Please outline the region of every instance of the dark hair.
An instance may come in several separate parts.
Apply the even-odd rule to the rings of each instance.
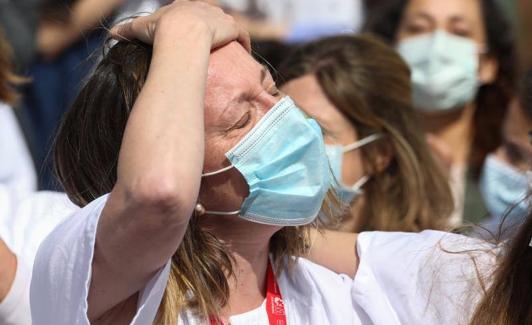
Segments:
[[[327,38],[309,43],[298,48],[290,54],[280,68],[281,84],[308,74],[314,75],[322,90],[333,105],[352,123],[361,138],[377,133],[385,134],[385,137],[370,145],[361,148],[363,163],[366,171],[375,171],[370,181],[363,187],[367,198],[362,214],[361,229],[351,229],[352,231],[371,230],[404,231],[417,231],[425,229],[446,229],[453,209],[453,200],[446,177],[434,161],[420,128],[417,116],[411,104],[411,88],[409,67],[391,47],[371,36],[350,36],[346,35]],[[377,158],[383,154],[392,156],[389,165],[379,172]]]
[[[499,65],[496,80],[491,84],[483,85],[479,90],[476,100],[478,108],[475,112],[473,130],[473,142],[469,160],[469,166],[475,176],[479,176],[485,157],[499,147],[502,141],[500,132],[492,132],[501,129],[507,107],[513,95],[513,89],[515,89],[516,57],[512,29],[496,0],[479,0],[481,3],[483,18],[486,30],[488,50],[488,54],[497,59]],[[381,37],[391,44],[395,43],[398,28],[409,0],[389,0],[388,3],[369,15],[365,29]]]
[[[509,241],[500,244],[503,252],[491,277],[492,283],[478,305],[469,325],[513,325],[532,324],[532,299],[530,299],[532,290],[532,247],[529,246],[532,238],[532,211],[530,211],[525,221],[519,228],[516,234]]]
[[[528,69],[524,75],[521,82],[519,92],[519,101],[524,112],[527,117],[532,120],[532,69]]]

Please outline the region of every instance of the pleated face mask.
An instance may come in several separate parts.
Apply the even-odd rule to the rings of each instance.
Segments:
[[[239,143],[225,154],[232,166],[201,175],[207,177],[219,174],[235,168],[243,175],[249,187],[249,194],[238,211],[204,211],[208,214],[221,215],[238,215],[242,218],[254,222],[271,225],[286,226],[296,226],[310,223],[317,217],[330,184],[329,167],[320,126],[312,119],[306,117],[290,98],[286,97],[275,105]]]
[[[409,65],[412,71],[413,95],[413,101],[417,109],[430,112],[447,111],[460,107],[474,100],[480,85],[478,77],[479,59],[479,48],[472,40],[450,34],[443,30],[438,30],[433,33],[410,38],[403,41],[398,45],[398,51]]]

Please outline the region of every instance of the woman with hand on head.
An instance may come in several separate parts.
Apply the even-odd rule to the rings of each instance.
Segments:
[[[309,231],[314,226],[332,179],[320,127],[295,107],[291,98],[282,98],[267,70],[251,58],[248,38],[234,22],[220,10],[198,2],[177,1],[149,16],[136,19],[114,30],[114,37],[124,39],[109,50],[65,117],[57,139],[55,155],[58,173],[70,198],[83,208],[54,230],[40,247],[33,271],[31,303],[34,324],[87,324],[91,323],[134,324],[316,324],[432,324],[441,318],[448,323],[461,315],[448,301],[464,291],[463,282],[454,282],[427,307],[425,298],[432,288],[423,277],[421,286],[413,290],[418,275],[434,274],[425,266],[426,255],[445,234],[430,231],[420,235],[362,233],[357,241],[358,257],[352,240],[342,248],[350,276],[337,274],[304,258],[312,244]],[[460,260],[436,256],[436,261],[450,267],[439,270],[455,279],[462,263],[470,263],[470,259]],[[408,290],[402,291],[380,275],[392,272]],[[468,283],[467,292],[477,292],[478,283]],[[395,236],[399,236],[400,251],[394,251]],[[466,238],[449,235],[456,241],[473,241]],[[154,45],[127,40],[134,37]],[[483,259],[478,265],[489,264],[491,260]],[[322,213],[335,209],[325,206]]]
[[[349,232],[356,232],[372,230],[391,231],[420,231],[426,229],[446,229],[450,227],[450,219],[453,208],[452,196],[444,173],[435,162],[427,145],[411,102],[410,74],[407,65],[393,49],[382,42],[370,36],[350,36],[346,35],[327,38],[306,44],[294,50],[286,59],[280,70],[283,91],[294,99],[301,108],[318,121],[324,130],[324,137],[331,166],[337,181],[335,189],[347,209],[339,229]]]
[[[413,102],[421,118],[421,124],[430,136],[430,144],[449,168],[456,209],[453,220],[454,226],[459,226],[463,221],[478,222],[488,214],[480,189],[479,179],[486,157],[501,144],[501,133],[492,131],[500,129],[514,89],[516,63],[514,45],[511,29],[495,0],[391,0],[379,10],[369,15],[367,29],[394,45],[411,68],[413,88]]]
[[[57,228],[41,246],[35,264],[31,290],[32,314],[35,324],[76,324],[100,323],[167,324],[200,322],[242,324],[257,323],[294,324],[348,324],[354,317],[346,278],[294,257],[303,255],[308,245],[308,226],[318,215],[331,181],[320,127],[297,109],[289,98],[281,98],[268,71],[251,57],[247,33],[219,9],[200,2],[176,1],[153,14],[113,28],[113,36],[120,41],[108,51],[66,115],[58,134],[55,151],[58,174],[69,197],[84,209]],[[339,294],[346,298],[340,304],[335,297]],[[289,279],[289,268],[296,276]]]

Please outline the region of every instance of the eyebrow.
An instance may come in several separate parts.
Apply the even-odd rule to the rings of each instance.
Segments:
[[[218,118],[222,118],[225,114],[227,110],[231,107],[234,102],[239,100],[245,95],[243,94],[239,94],[239,95],[231,99],[227,104],[227,105],[220,114]],[[269,73],[269,69],[268,68],[265,64],[261,64],[260,79],[260,84],[264,83],[264,82],[267,77]]]

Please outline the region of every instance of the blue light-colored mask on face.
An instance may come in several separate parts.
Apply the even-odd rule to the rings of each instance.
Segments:
[[[526,173],[522,173],[512,167],[506,163],[498,159],[493,155],[489,155],[486,160],[482,173],[480,183],[481,194],[490,213],[495,218],[500,219],[504,217],[508,214],[509,222],[513,223],[526,218],[528,210],[528,200],[524,200],[528,189],[528,179]]]
[[[368,144],[373,142],[382,137],[382,134],[374,134],[351,144],[345,146],[339,145],[326,145],[326,150],[332,172],[335,178],[335,179],[332,183],[335,191],[344,206],[348,206],[358,197],[363,194],[362,186],[369,180],[369,176],[362,176],[353,186],[348,186],[343,183],[342,171],[343,161],[343,155],[348,152],[358,149]]]
[[[286,97],[275,105],[239,143],[225,155],[232,165],[217,171],[201,175],[205,177],[220,174],[235,167],[244,177],[249,187],[249,195],[244,201],[240,210],[230,212],[204,211],[208,214],[221,215],[238,215],[244,219],[263,224],[285,226],[296,226],[310,223],[317,217],[330,184],[329,167],[320,126],[312,119],[307,118],[295,105],[290,98]]]
[[[443,30],[438,30],[432,33],[410,38],[400,42],[397,49],[412,70],[413,96],[414,106],[418,109],[429,112],[446,111],[462,107],[466,104],[473,101],[477,93],[480,83],[478,76],[479,62],[479,49],[475,42],[469,39],[453,35]]]

